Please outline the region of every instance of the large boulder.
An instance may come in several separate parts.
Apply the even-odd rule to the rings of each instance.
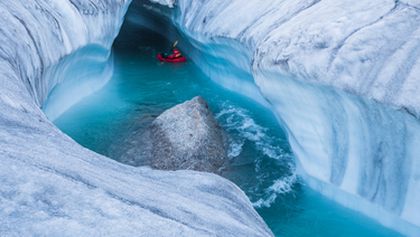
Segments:
[[[147,130],[140,135],[135,133],[129,138],[131,146],[118,158],[122,162],[134,165],[148,165],[156,169],[171,170],[176,170],[185,169],[218,173],[225,163],[227,156],[225,141],[223,131],[216,121],[206,102],[200,97],[196,97],[191,100],[185,102],[167,110],[155,119]]]
[[[152,159],[151,166],[158,169],[172,170],[181,169],[189,169],[201,171],[217,172],[221,168],[227,157],[227,153],[225,148],[222,130],[218,124],[204,99],[200,97],[196,97],[191,100],[178,105],[166,111],[154,120],[150,129],[150,136],[152,144]]]

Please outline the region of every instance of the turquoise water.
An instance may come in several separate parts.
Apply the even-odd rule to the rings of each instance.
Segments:
[[[308,188],[294,174],[294,158],[289,146],[284,132],[270,111],[249,99],[226,90],[213,83],[191,62],[184,64],[162,64],[155,59],[156,53],[167,50],[170,43],[157,34],[146,30],[128,30],[123,30],[114,47],[114,75],[105,87],[78,103],[54,121],[58,127],[82,145],[92,150],[118,160],[119,149],[123,149],[125,139],[133,134],[142,132],[160,113],[176,104],[200,95],[206,99],[219,122],[229,134],[229,157],[231,162],[223,174],[243,189],[249,197],[257,210],[277,236],[399,236],[364,216],[342,207],[330,201]]]

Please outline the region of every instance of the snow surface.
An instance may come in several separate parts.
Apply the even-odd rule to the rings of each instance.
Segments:
[[[106,64],[112,42],[117,34],[130,1],[126,0],[62,0],[56,1],[42,0],[26,1],[6,0],[0,2],[1,24],[0,33],[0,236],[273,236],[261,218],[255,211],[244,193],[232,183],[215,175],[190,171],[166,172],[126,166],[85,149],[66,136],[47,120],[40,108],[50,91],[59,84],[64,74],[70,73],[77,59],[88,59],[88,63]],[[79,97],[75,91],[74,97]]]
[[[335,0],[269,0],[265,1],[217,0],[197,1],[177,0],[177,11],[172,20],[184,33],[198,53],[191,49],[190,57],[217,83],[250,97],[271,108],[288,131],[290,143],[297,157],[301,173],[312,187],[345,205],[360,211],[407,235],[420,236],[420,124],[418,120],[420,116],[420,1],[375,0],[371,1]]]

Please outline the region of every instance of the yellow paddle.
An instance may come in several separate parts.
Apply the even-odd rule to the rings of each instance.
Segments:
[[[177,46],[178,42],[178,40],[176,40],[173,45],[173,49],[174,48]]]

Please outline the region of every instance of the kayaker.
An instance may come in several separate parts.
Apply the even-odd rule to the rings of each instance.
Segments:
[[[172,54],[169,55],[168,58],[178,58],[182,57],[182,55],[180,51],[180,49],[179,51],[176,47],[178,43],[178,39],[177,42],[176,40],[172,46]]]
[[[186,62],[186,58],[182,55],[181,51],[177,48],[176,47],[178,43],[178,41],[175,41],[169,53],[160,53],[157,55],[157,59],[162,62],[177,63],[181,63]]]
[[[174,49],[172,50],[173,54],[172,54],[174,58],[178,58],[182,56],[181,52],[176,48],[172,48]]]

